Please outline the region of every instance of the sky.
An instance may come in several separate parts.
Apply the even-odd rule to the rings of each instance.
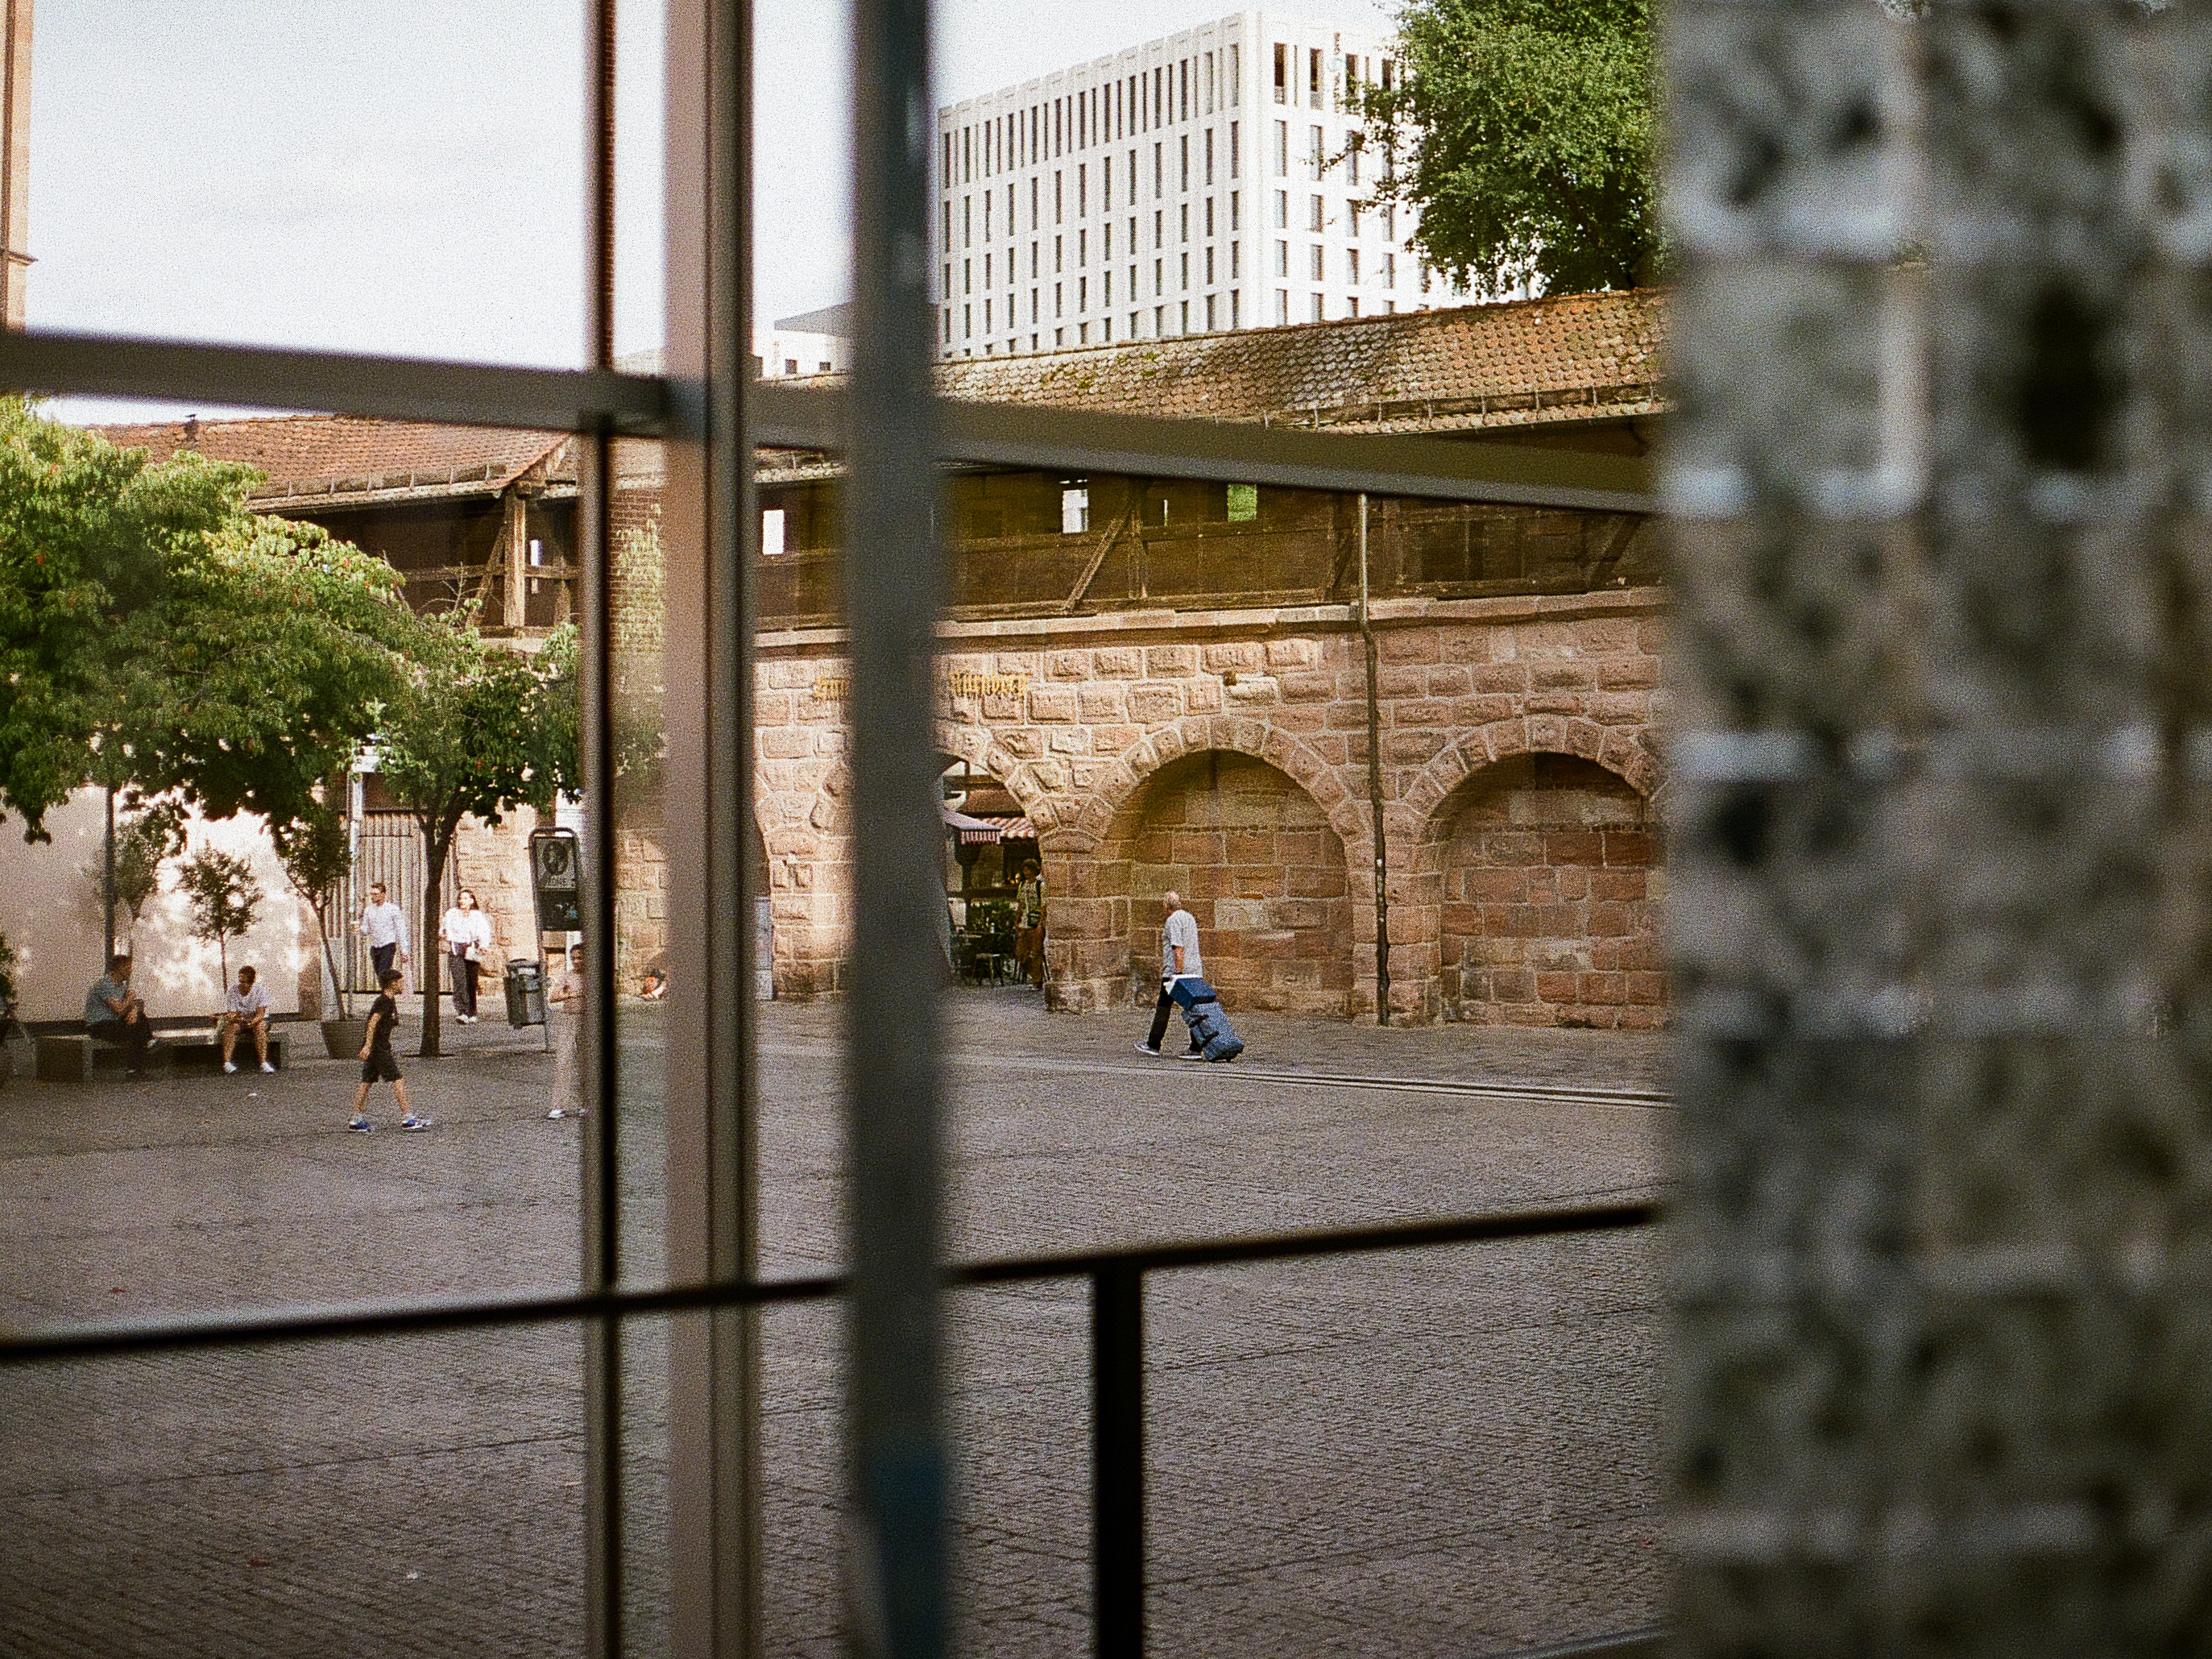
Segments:
[[[581,362],[582,8],[572,0],[37,0],[33,46],[27,318],[30,327],[556,366]],[[848,120],[845,7],[787,2],[757,9],[756,314],[764,323],[846,298],[849,223],[843,180]],[[1231,0],[939,0],[936,50],[937,101],[948,103],[1231,13]],[[659,0],[621,0],[617,136],[617,350],[657,346],[660,315]],[[1334,0],[1312,9],[1348,25],[1388,28],[1388,0]],[[119,418],[118,404],[67,399],[55,411],[69,418]]]

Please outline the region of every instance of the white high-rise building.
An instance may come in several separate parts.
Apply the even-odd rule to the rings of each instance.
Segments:
[[[1362,148],[1364,124],[1352,106],[1361,83],[1391,84],[1399,71],[1385,42],[1328,23],[1251,10],[945,108],[940,113],[936,259],[942,356],[1000,355],[1373,314],[1468,302],[1408,252],[1413,213],[1374,204],[1382,155]]]

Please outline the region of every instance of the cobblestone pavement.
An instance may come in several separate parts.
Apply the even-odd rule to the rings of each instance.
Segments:
[[[1662,1566],[1656,1522],[1660,1345],[1654,1241],[1643,1234],[1158,1276],[1146,1291],[1152,1652],[1483,1656],[1658,1618]],[[580,1344],[559,1329],[430,1336],[0,1370],[0,1654],[567,1654],[580,1650]],[[1650,1190],[1667,1113],[1659,1108],[1328,1082],[1346,1077],[1650,1091],[1662,1085],[1661,1044],[1650,1037],[1567,1031],[1389,1030],[1249,1016],[1239,1066],[1173,1066],[1129,1052],[1143,1019],[1053,1017],[1011,988],[954,997],[952,1242],[962,1255],[1401,1218]],[[578,1124],[545,1118],[551,1063],[532,1037],[490,1025],[448,1030],[448,1059],[404,1061],[434,1130],[362,1136],[342,1131],[353,1067],[305,1059],[284,1073],[0,1090],[0,1325],[572,1286],[577,1275]],[[1088,1644],[1086,1303],[1077,1285],[957,1296],[953,1413],[961,1450],[961,1647],[975,1654],[1078,1655]],[[769,1623],[776,1653],[836,1653],[836,1316],[812,1306],[766,1316]],[[769,1271],[810,1270],[837,1261],[836,1005],[773,1006],[762,1011],[763,1216]],[[631,1332],[630,1618],[641,1651],[658,1651],[664,1624],[660,1329]],[[625,1109],[631,1260],[658,1262],[660,1130],[648,1086]],[[650,1082],[658,1011],[626,1009],[625,1064]]]

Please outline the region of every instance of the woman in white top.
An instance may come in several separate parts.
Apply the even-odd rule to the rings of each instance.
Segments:
[[[450,981],[456,1018],[463,1024],[477,1024],[477,986],[481,964],[489,953],[493,940],[489,917],[479,908],[473,890],[460,889],[454,905],[445,913],[440,930],[441,945],[447,954],[451,968]]]

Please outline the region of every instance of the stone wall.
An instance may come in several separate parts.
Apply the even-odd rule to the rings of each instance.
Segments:
[[[1521,756],[1472,776],[1447,805],[1442,836],[1425,850],[1442,895],[1441,1006],[1443,1018],[1493,1024],[1650,1028],[1659,1024],[1665,985],[1656,911],[1661,878],[1646,802],[1626,781],[1578,756]]]
[[[1078,1011],[1127,1006],[1148,954],[1158,890],[1172,884],[1208,904],[1206,956],[1231,1005],[1371,1015],[1375,1004],[1372,818],[1368,800],[1366,680],[1360,639],[1343,605],[1006,619],[947,625],[938,710],[940,748],[1007,787],[1038,828],[1053,901],[1048,946],[1053,1006]],[[1376,608],[1386,856],[1389,876],[1393,1017],[1647,1024],[1659,1018],[1656,995],[1648,840],[1636,829],[1661,780],[1656,743],[1662,598],[1654,588],[1588,594],[1456,600],[1398,599]],[[836,630],[809,628],[763,634],[757,672],[760,812],[773,905],[777,994],[799,997],[837,991],[850,924],[842,639]],[[1528,756],[1570,757],[1613,781],[1595,851],[1562,841],[1553,884],[1584,882],[1580,922],[1627,931],[1577,939],[1542,988],[1468,979],[1468,915],[1461,899],[1447,1000],[1446,894],[1454,860],[1485,855],[1448,831],[1502,767],[1527,769]]]

